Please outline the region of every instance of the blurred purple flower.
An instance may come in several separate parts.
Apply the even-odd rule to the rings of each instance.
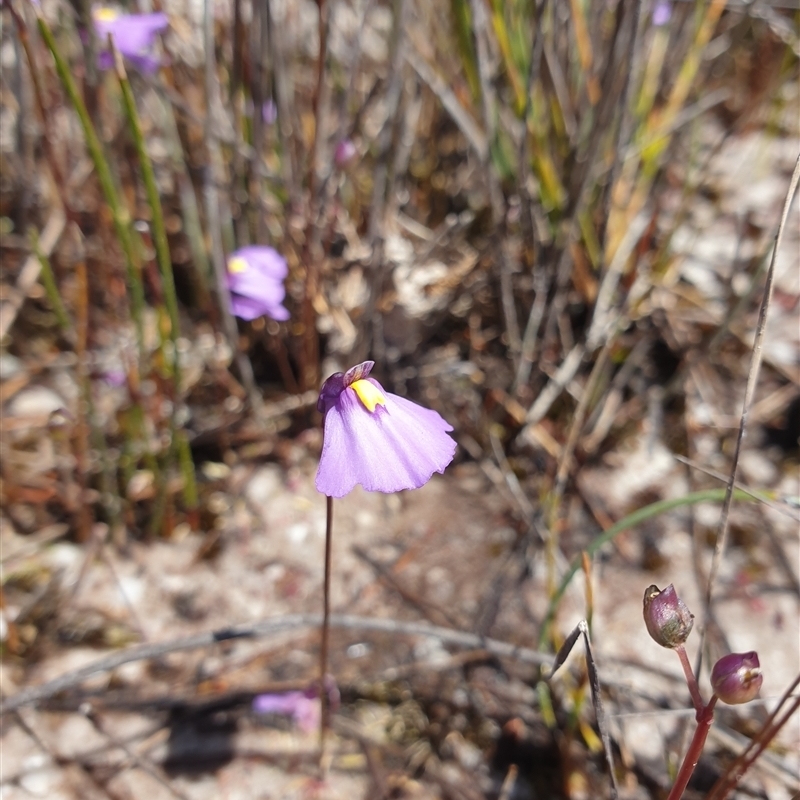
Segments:
[[[360,483],[366,490],[388,493],[422,487],[436,471],[441,473],[454,458],[456,442],[447,433],[453,429],[439,414],[386,391],[376,380],[368,377],[375,362],[366,361],[343,373],[336,373],[327,379],[322,387],[317,406],[324,415],[324,432],[323,447],[316,479],[316,488],[325,495],[337,498],[344,496]]]
[[[267,125],[271,125],[275,123],[277,119],[277,107],[274,101],[270,98],[262,104],[262,120]]]
[[[652,17],[652,25],[659,27],[664,25],[670,20],[672,11],[671,3],[660,0],[655,6]]]
[[[154,73],[161,67],[161,60],[154,53],[154,47],[159,33],[167,28],[169,24],[168,16],[163,13],[137,14],[122,14],[113,9],[100,7],[93,10],[95,30],[102,48],[106,48],[108,36],[112,36],[115,46],[126,59],[141,72]],[[103,49],[98,56],[98,66],[102,69],[113,68],[113,57],[110,51]]]
[[[119,367],[120,368],[108,368],[101,373],[102,380],[109,386],[113,388],[119,388],[127,384],[127,373],[123,368]]]
[[[291,691],[284,693],[258,695],[254,699],[252,705],[254,712],[262,714],[275,714],[291,716],[293,720],[304,733],[311,733],[319,727],[321,710],[319,698],[312,692]]]
[[[337,169],[343,169],[347,168],[357,155],[357,148],[353,141],[349,138],[345,138],[340,141],[335,149],[334,158]]]
[[[230,254],[227,263],[227,283],[230,294],[230,308],[233,315],[245,320],[251,320],[266,315],[275,320],[287,320],[290,312],[281,304],[285,297],[285,289],[283,282],[289,272],[286,261],[273,247],[253,245],[241,248]]]

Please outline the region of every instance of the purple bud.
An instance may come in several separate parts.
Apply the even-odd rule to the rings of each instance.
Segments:
[[[344,169],[348,167],[355,158],[357,154],[357,149],[353,141],[349,138],[345,138],[340,141],[335,149],[334,158],[337,169]]]
[[[677,595],[672,583],[660,591],[657,586],[652,585],[644,592],[643,607],[643,615],[648,632],[655,642],[666,648],[673,649],[684,643],[692,630],[694,617],[685,604]]]
[[[757,695],[763,682],[763,678],[757,653],[753,651],[742,654],[735,653],[724,656],[717,661],[713,668],[710,679],[712,687],[715,693],[722,702],[732,705],[746,703],[754,699]]]

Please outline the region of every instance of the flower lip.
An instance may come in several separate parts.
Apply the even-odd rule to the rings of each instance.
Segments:
[[[323,446],[315,483],[318,491],[330,497],[341,498],[359,484],[367,491],[390,493],[420,487],[427,483],[435,472],[442,473],[455,456],[456,442],[448,433],[454,429],[437,412],[423,407],[405,398],[385,391],[379,382],[369,376],[375,362],[365,361],[344,373],[338,372],[330,376],[321,387],[317,408],[323,415]]]

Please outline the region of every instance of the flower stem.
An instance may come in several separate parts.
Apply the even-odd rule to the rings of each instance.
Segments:
[[[707,706],[702,707],[698,715],[697,726],[675,782],[668,796],[668,800],[680,800],[699,761],[714,717],[713,711],[718,696],[713,695]]]
[[[326,514],[325,555],[323,596],[323,617],[321,635],[320,664],[320,700],[321,706],[320,729],[320,742],[321,762],[324,758],[324,748],[326,733],[329,726],[329,703],[326,685],[329,637],[330,595],[331,561],[333,512],[333,500],[332,496],[326,496],[327,509]]]
[[[686,651],[683,645],[679,645],[674,648],[680,659],[685,675],[692,700],[696,713],[696,720],[699,722],[705,710],[703,700],[698,687],[697,681],[687,655]]]

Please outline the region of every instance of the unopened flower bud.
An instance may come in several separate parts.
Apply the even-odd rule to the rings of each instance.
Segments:
[[[677,595],[672,583],[660,591],[657,586],[651,585],[645,592],[643,602],[643,615],[648,632],[655,642],[666,648],[674,649],[685,642],[692,630],[694,617],[685,604]]]
[[[355,144],[350,138],[346,138],[339,141],[334,154],[334,160],[337,168],[342,170],[348,168],[355,159],[357,154],[357,149]]]
[[[748,702],[754,699],[758,693],[763,682],[763,678],[757,653],[753,651],[743,654],[734,653],[724,656],[717,661],[713,668],[710,679],[713,690],[722,702],[729,704],[740,704]]]

